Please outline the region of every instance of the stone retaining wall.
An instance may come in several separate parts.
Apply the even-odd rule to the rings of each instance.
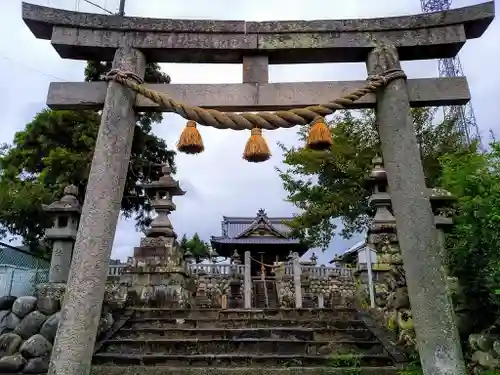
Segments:
[[[51,353],[61,313],[61,304],[64,298],[64,284],[42,284],[37,287],[37,296],[23,296],[18,298],[13,296],[0,297],[0,373],[13,373],[38,374],[47,372]],[[106,289],[106,295],[98,330],[98,339],[113,326],[115,319],[112,313],[123,306],[116,286],[109,284]]]

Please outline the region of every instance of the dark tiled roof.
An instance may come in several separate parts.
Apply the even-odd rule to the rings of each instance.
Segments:
[[[263,236],[261,237],[257,236],[255,237],[236,238],[218,237],[212,237],[211,241],[215,243],[226,244],[298,244],[301,242],[297,239],[283,238],[279,238],[267,236]]]
[[[290,217],[267,217],[266,211],[262,209],[257,212],[257,215],[254,217],[230,217],[224,216],[222,223],[222,235],[229,238],[233,238],[237,237],[252,226],[255,222],[260,220],[264,220],[270,224],[276,231],[286,235],[290,232],[290,227],[283,223],[294,219]]]
[[[260,209],[255,217],[230,217],[224,216],[222,223],[222,236],[216,237],[212,237],[212,242],[222,244],[299,244],[300,240],[287,238],[291,230],[284,222],[294,219],[290,217],[268,217],[264,210]],[[266,230],[271,236],[248,236],[254,230]]]

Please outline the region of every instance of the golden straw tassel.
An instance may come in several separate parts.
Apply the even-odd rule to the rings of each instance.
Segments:
[[[314,119],[309,130],[309,133],[306,146],[309,149],[320,151],[328,150],[332,148],[333,142],[331,132],[329,128],[326,124],[323,117],[318,117]]]
[[[187,123],[181,134],[180,138],[177,145],[177,149],[181,152],[188,154],[198,154],[204,151],[204,147],[202,138],[200,134],[195,121],[187,121]]]
[[[271,153],[266,141],[262,135],[262,130],[259,128],[253,128],[251,131],[251,135],[247,143],[243,154],[243,158],[249,162],[253,162],[255,163],[267,161],[270,157]]]

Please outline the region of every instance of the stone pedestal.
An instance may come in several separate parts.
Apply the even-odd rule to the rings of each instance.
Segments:
[[[182,253],[176,241],[170,237],[161,237],[151,238],[147,237],[141,239],[141,246],[134,250],[134,257],[129,259],[120,279],[120,283],[128,285],[127,297],[128,303],[134,306],[165,307],[174,308],[189,307],[192,302],[192,295],[194,287],[193,280],[189,277]]]

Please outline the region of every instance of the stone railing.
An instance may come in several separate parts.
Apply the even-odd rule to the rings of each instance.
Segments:
[[[265,281],[275,283],[278,305],[282,307],[330,307],[350,304],[354,298],[355,286],[353,269],[321,266],[310,264],[301,264],[298,254],[293,254],[292,260],[272,269],[266,277]],[[195,280],[197,287],[196,295],[203,296],[203,306],[229,306],[234,303],[240,308],[253,308],[253,301],[254,285],[262,281],[260,276],[252,277],[251,272],[252,267],[250,253],[246,251],[244,264],[219,264],[214,263],[202,264],[191,264],[187,265],[189,273]]]
[[[323,278],[332,277],[338,277],[353,278],[353,269],[349,268],[343,268],[320,266],[301,266],[302,275],[307,276]]]
[[[215,276],[219,275],[223,276],[227,275],[228,276],[233,274],[244,275],[245,265],[238,264],[240,265],[230,264],[216,264],[212,263],[207,264],[203,264],[189,264],[188,269],[193,276],[202,272],[206,274],[211,276]]]
[[[123,270],[126,266],[126,264],[110,264],[108,270],[108,277],[120,277],[123,272]]]

